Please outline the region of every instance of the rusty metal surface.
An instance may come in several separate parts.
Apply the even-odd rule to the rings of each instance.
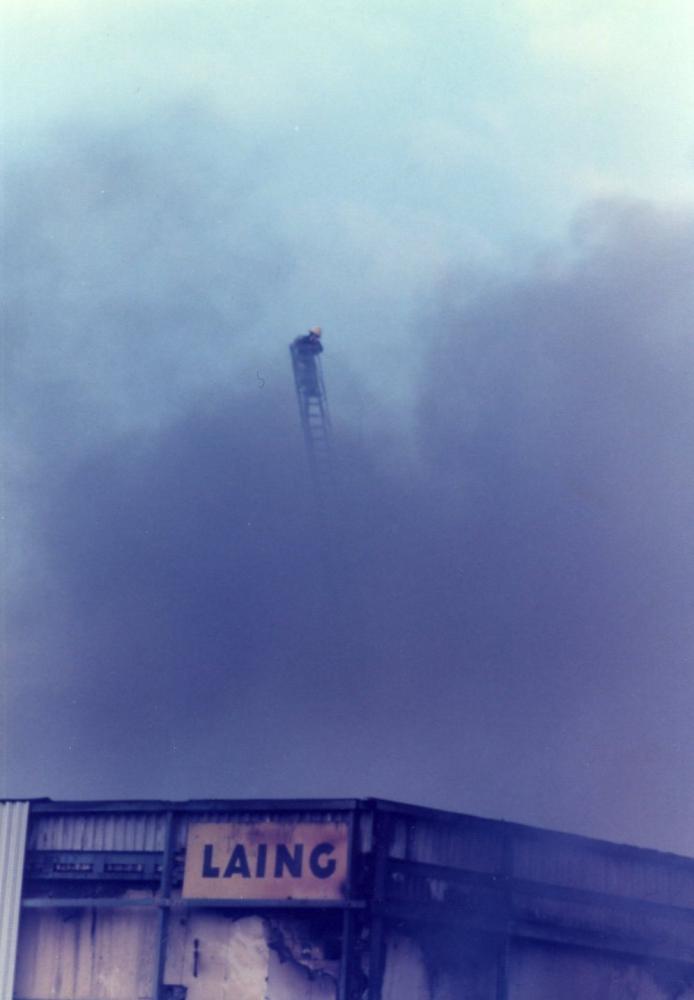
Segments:
[[[251,809],[247,806],[236,810],[224,809],[208,809],[198,812],[177,813],[175,824],[175,850],[186,849],[189,825],[204,823],[240,823],[244,824],[265,823],[296,825],[301,824],[318,824],[345,823],[349,814],[347,810],[321,809],[317,807],[289,811],[263,808]]]
[[[183,891],[184,898],[247,899],[267,900],[272,899],[338,900],[346,897],[348,870],[348,840],[349,828],[347,823],[291,823],[285,822],[217,823],[190,824],[188,832]]]
[[[0,802],[0,1000],[11,1000],[14,980],[17,938],[20,908],[22,881],[29,805],[25,802]]]

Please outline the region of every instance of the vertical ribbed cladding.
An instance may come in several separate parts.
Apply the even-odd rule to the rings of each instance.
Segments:
[[[694,910],[694,859],[564,834],[552,833],[527,827],[515,827],[512,840],[513,858],[512,875],[520,879],[681,907]]]
[[[29,837],[29,848],[33,850],[98,851],[163,851],[165,838],[166,818],[163,812],[140,811],[135,807],[132,812],[92,812],[85,803],[85,812],[53,813],[33,815]]]
[[[25,802],[0,802],[0,1000],[11,1000],[13,989],[25,850],[29,803]]]
[[[428,819],[416,813],[399,813],[395,810],[392,814],[392,828],[389,852],[390,857],[418,863],[433,864],[454,868],[487,873],[498,873],[503,865],[503,844],[500,824],[475,818],[440,814],[434,819]]]

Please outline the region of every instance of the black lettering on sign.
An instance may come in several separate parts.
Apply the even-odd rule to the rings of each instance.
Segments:
[[[264,843],[258,844],[255,862],[255,871],[252,876],[246,848],[241,842],[234,846],[223,874],[226,880],[236,875],[246,879],[253,877],[263,879],[267,876],[269,844]],[[286,874],[294,878],[302,878],[304,844],[287,845],[279,843],[275,848],[274,868],[273,873],[275,878],[281,878]],[[321,842],[311,850],[308,861],[311,874],[317,879],[328,879],[336,872],[337,862],[332,856],[336,847],[329,842]],[[202,877],[208,879],[220,878],[221,868],[214,863],[214,844],[203,844]]]
[[[327,842],[323,842],[314,847],[310,855],[309,864],[312,874],[316,877],[322,879],[328,878],[334,874],[337,864],[335,859],[331,858],[321,864],[321,857],[332,854],[334,850],[334,846]]]
[[[281,878],[283,873],[283,868],[286,868],[289,874],[294,877],[300,878],[302,873],[303,845],[299,844],[294,847],[294,854],[292,855],[289,849],[286,845],[280,844],[277,847],[275,862],[274,873],[275,878]]]
[[[217,878],[220,874],[220,869],[212,864],[213,856],[213,844],[205,844],[203,854],[203,867],[202,876],[205,878]]]
[[[250,871],[245,849],[242,844],[237,844],[234,848],[224,873],[224,878],[231,878],[234,874],[239,874],[244,878],[250,878]]]

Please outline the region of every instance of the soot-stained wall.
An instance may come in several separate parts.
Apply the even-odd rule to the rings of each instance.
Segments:
[[[14,866],[23,880],[14,1000],[529,1000],[694,1000],[694,863],[691,859],[491,820],[372,799],[340,800],[55,803],[44,800],[31,803],[23,872],[19,853]],[[325,862],[315,870],[305,864],[311,844]],[[272,849],[283,864],[269,864]]]
[[[596,951],[549,945],[542,943],[531,944],[526,942],[511,947],[509,966],[509,1000],[549,1000],[560,997],[564,1000],[664,1000],[694,1000],[694,973],[680,968],[664,966],[624,955],[600,953]]]

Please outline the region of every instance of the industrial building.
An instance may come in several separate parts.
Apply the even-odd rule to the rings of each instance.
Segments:
[[[0,1000],[396,1000],[669,1000],[694,998],[694,860],[515,824],[370,799],[323,801],[58,802],[47,800],[0,803]]]

